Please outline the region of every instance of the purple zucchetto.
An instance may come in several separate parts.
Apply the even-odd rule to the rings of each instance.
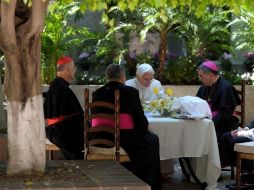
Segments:
[[[208,68],[214,71],[218,72],[218,67],[215,62],[211,61],[207,61],[201,64]]]

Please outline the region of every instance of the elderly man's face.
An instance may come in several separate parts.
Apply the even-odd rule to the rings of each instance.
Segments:
[[[145,73],[140,77],[138,77],[138,79],[141,85],[143,85],[145,87],[149,87],[151,84],[151,82],[153,79],[154,78],[153,73]]]
[[[75,77],[74,77],[76,70],[76,66],[75,68],[74,62],[70,62],[72,63],[69,63],[69,65],[67,69],[67,75],[69,76],[67,76],[69,80],[70,81],[74,80]]]

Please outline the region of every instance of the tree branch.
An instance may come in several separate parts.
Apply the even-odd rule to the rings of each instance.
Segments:
[[[32,1],[32,15],[31,20],[32,18],[30,29],[31,29],[28,35],[27,36],[28,39],[35,35],[36,34],[41,33],[43,30],[45,21],[45,17],[48,3],[48,0],[34,0],[36,1]]]
[[[1,9],[0,16],[1,20],[0,25],[0,41],[1,47],[3,50],[3,51],[7,50],[12,51],[14,50],[15,52],[17,42],[16,41],[15,27],[14,22],[15,16],[16,0],[11,0],[8,2],[2,0],[0,1]]]
[[[15,13],[15,24],[16,30],[25,23],[26,23],[31,15],[31,9],[28,3],[29,3],[29,1],[25,4],[24,0],[18,0]]]

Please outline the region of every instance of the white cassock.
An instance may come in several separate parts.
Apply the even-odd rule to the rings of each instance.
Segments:
[[[154,99],[160,97],[164,96],[164,91],[161,85],[160,81],[156,80],[157,79],[152,79],[151,84],[149,87],[145,87],[140,84],[137,78],[133,78],[135,79],[130,79],[125,82],[126,85],[131,86],[135,88],[139,91],[139,96],[141,101],[149,101]],[[156,94],[154,92],[154,88],[158,88],[159,92],[160,93]]]

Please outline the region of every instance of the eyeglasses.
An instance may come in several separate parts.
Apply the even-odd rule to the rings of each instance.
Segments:
[[[145,78],[141,77],[142,80],[148,82],[152,81],[153,79],[153,77]]]

